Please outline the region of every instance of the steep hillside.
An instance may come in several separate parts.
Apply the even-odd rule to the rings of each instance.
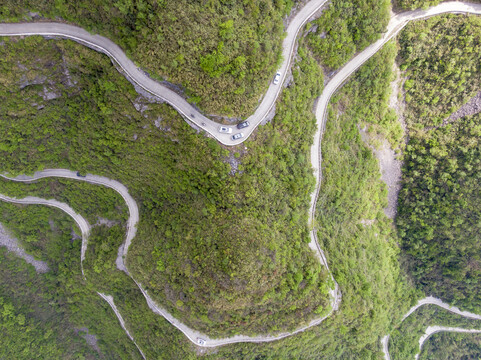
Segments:
[[[189,127],[171,108],[139,96],[131,85],[119,74],[106,57],[69,41],[48,41],[35,37],[20,41],[5,38],[0,50],[3,57],[0,96],[4,104],[0,111],[6,121],[0,122],[1,156],[10,161],[2,163],[2,170],[23,173],[45,167],[64,167],[108,176],[125,184],[139,203],[141,214],[138,235],[126,260],[132,272],[156,297],[157,301],[193,327],[214,334],[239,332],[258,333],[293,328],[329,310],[327,275],[308,248],[307,208],[314,181],[307,161],[314,125],[312,102],[322,88],[320,69],[302,48],[291,88],[287,90],[273,122],[261,128],[252,140],[240,147],[228,150]],[[36,57],[29,56],[31,45],[36,47]]]
[[[179,0],[173,1],[159,0],[119,1],[110,0],[96,1],[73,1],[5,0],[0,8],[0,21],[40,20],[44,18],[57,20],[62,19],[108,37],[122,47],[130,57],[157,79],[164,79],[175,85],[175,90],[184,92],[187,97],[208,113],[223,114],[233,116],[249,115],[254,109],[272,77],[279,62],[284,28],[283,17],[289,13],[293,4],[291,0],[274,1],[270,0],[228,1],[220,0],[202,1]]]

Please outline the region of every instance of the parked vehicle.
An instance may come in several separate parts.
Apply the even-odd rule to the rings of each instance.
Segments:
[[[78,171],[76,175],[79,177],[85,178],[86,176],[87,175],[83,175],[79,172]]]
[[[205,340],[201,338],[197,338],[197,343],[202,346],[206,344],[206,341]]]
[[[251,124],[247,121],[244,121],[238,124],[237,125],[237,129],[242,129],[247,127]]]
[[[277,85],[278,84],[280,80],[281,74],[280,72],[277,72],[274,78],[273,83],[275,85]]]
[[[232,133],[232,128],[224,126],[220,126],[218,130],[221,133]]]
[[[236,140],[241,138],[245,135],[242,133],[238,133],[231,136],[232,140]]]

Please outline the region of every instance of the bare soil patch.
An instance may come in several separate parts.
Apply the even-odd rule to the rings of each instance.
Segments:
[[[465,104],[460,108],[449,116],[448,118],[444,120],[442,126],[444,126],[461,118],[479,113],[481,110],[481,90],[472,98]]]
[[[34,259],[32,255],[26,253],[24,249],[20,245],[19,241],[14,237],[10,234],[0,222],[0,246],[6,247],[9,252],[13,252],[19,257],[24,259],[28,263],[34,266],[38,274],[39,273],[45,273],[50,270],[46,262],[39,260]]]
[[[381,174],[381,180],[387,185],[388,191],[388,205],[384,210],[386,216],[392,219],[396,216],[397,210],[398,193],[400,189],[401,173],[401,167],[402,163],[398,158],[396,152],[392,149],[390,144],[386,139],[378,137],[374,138],[368,132],[366,127],[359,129],[363,142],[371,149],[378,160]],[[403,116],[404,102],[400,99],[401,95],[402,81],[398,67],[394,63],[394,70],[396,77],[391,84],[391,95],[389,101],[389,106],[395,110],[405,134],[406,132],[406,127]],[[381,144],[375,147],[373,143]]]

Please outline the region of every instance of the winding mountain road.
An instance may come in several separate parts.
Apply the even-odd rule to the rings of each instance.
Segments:
[[[105,186],[110,188],[119,193],[124,200],[129,210],[129,217],[127,221],[127,228],[125,241],[119,249],[118,256],[116,262],[118,269],[128,272],[123,261],[126,256],[132,240],[136,234],[137,228],[136,226],[139,220],[139,210],[136,202],[129,193],[127,188],[120,182],[101,176],[89,174],[84,177],[78,176],[76,172],[65,169],[46,169],[35,173],[31,176],[24,175],[20,175],[16,177],[10,177],[4,174],[0,174],[1,177],[12,181],[28,183],[34,181],[44,178],[54,177],[71,179],[83,181],[93,184]],[[83,244],[82,247],[82,255],[81,260],[84,261],[86,246],[85,242],[85,249]],[[87,238],[90,227],[87,222],[86,232]],[[69,212],[68,214],[73,217]],[[84,232],[84,229],[80,229]],[[73,218],[77,221],[78,219]]]
[[[219,124],[209,119],[198,111],[181,96],[147,76],[143,71],[128,58],[122,49],[108,38],[98,35],[91,34],[82,28],[64,23],[48,22],[18,23],[0,23],[0,36],[27,36],[31,35],[54,36],[73,40],[105,54],[123,70],[126,76],[146,91],[166,101],[181,114],[189,122],[204,130],[224,145],[236,145],[245,141],[262,121],[266,118],[274,106],[282,88],[282,84],[289,68],[293,54],[298,33],[309,19],[320,10],[327,0],[311,0],[302,8],[290,22],[286,32],[286,36],[283,42],[283,61],[279,69],[281,73],[281,78],[278,85],[270,84],[260,104],[253,114],[247,120],[251,123],[250,127],[243,129],[244,137],[237,140],[232,140],[231,134],[218,133]]]
[[[74,211],[70,206],[64,203],[60,202],[56,200],[48,200],[36,197],[30,196],[20,199],[10,197],[0,194],[0,200],[11,203],[27,205],[35,204],[36,205],[44,205],[57,208],[63,211],[73,218],[76,223],[79,227],[82,234],[81,255],[81,267],[82,275],[84,274],[83,269],[82,263],[85,258],[85,253],[87,248],[87,244],[88,238],[90,231],[90,226],[88,222],[81,216]]]
[[[127,223],[126,239],[119,249],[117,260],[117,267],[127,273],[137,285],[144,296],[148,305],[152,311],[162,316],[185,335],[188,339],[199,346],[212,347],[241,342],[268,342],[278,340],[301,332],[311,327],[319,324],[330,315],[337,306],[339,299],[338,297],[331,297],[331,312],[320,318],[314,319],[310,323],[291,332],[282,333],[275,336],[251,336],[239,335],[227,338],[213,339],[207,335],[192,329],[172,316],[169,312],[157,304],[150,296],[142,284],[132,277],[124,263],[124,258],[127,254],[130,244],[136,233],[136,227],[139,220],[139,210],[136,202],[129,193],[127,188],[119,182],[105,177],[89,174],[85,176],[78,176],[76,172],[65,169],[48,169],[34,173],[32,176],[21,175],[16,177],[10,177],[6,175],[0,175],[2,177],[12,181],[28,183],[44,178],[57,177],[87,182],[93,184],[106,186],[118,192],[123,198],[128,206],[129,216]],[[15,199],[0,194],[0,200],[25,204],[40,204],[57,207],[64,211],[74,219],[78,224],[82,232],[82,241],[81,262],[83,262],[87,245],[87,241],[91,228],[86,220],[67,205],[54,200],[47,200],[34,197],[28,197],[21,199]],[[204,342],[201,345],[198,340],[203,338]],[[332,290],[330,295],[334,296]]]
[[[430,296],[419,300],[417,304],[411,307],[408,311],[403,317],[401,321],[402,322],[419,308],[426,305],[435,305],[455,314],[468,318],[477,320],[481,320],[481,315],[461,310],[457,307],[448,304],[442,301],[441,299]],[[452,331],[450,329],[458,329],[456,328],[450,328],[435,326],[428,327],[424,336],[420,338],[420,351],[425,340],[431,335],[436,332],[443,331]],[[388,347],[389,339],[391,338],[387,335],[381,339],[382,348],[384,353],[385,360],[389,360],[391,359]],[[436,331],[434,330],[438,328],[445,328],[442,330]],[[470,332],[481,332],[477,330],[469,331]],[[420,354],[416,355],[416,360],[419,355]],[[464,332],[469,332],[467,331],[461,331]]]
[[[429,326],[426,330],[424,335],[420,338],[419,343],[419,351],[420,352],[415,355],[415,360],[418,360],[424,343],[430,336],[436,333],[443,332],[447,332],[470,333],[481,333],[481,330],[477,329],[467,329],[454,327],[436,326]]]
[[[143,358],[144,359],[146,359],[145,355],[138,345],[133,337],[128,330],[125,324],[125,322],[123,318],[117,308],[111,295],[107,295],[99,292],[97,292],[98,295],[108,303],[114,312],[118,319],[121,326],[127,335],[130,339],[135,345]]]
[[[117,45],[108,39],[99,35],[93,35],[81,28],[61,23],[42,23],[0,24],[0,36],[25,36],[32,35],[55,36],[71,39],[106,54],[121,67],[125,75],[145,90],[166,101],[185,117],[186,121],[196,124],[224,145],[236,145],[245,141],[256,128],[268,115],[274,106],[292,59],[295,41],[302,26],[325,4],[327,0],[312,0],[293,18],[287,30],[287,35],[283,44],[283,52],[284,60],[280,69],[282,76],[279,85],[270,85],[261,103],[253,115],[248,118],[252,126],[244,130],[245,138],[233,141],[229,135],[217,133],[218,124],[205,117],[179,95],[146,76],[125,54]],[[315,108],[318,127],[311,151],[311,161],[317,181],[316,189],[311,196],[310,222],[312,225],[315,215],[315,207],[322,179],[321,166],[321,141],[327,118],[327,108],[330,98],[352,74],[410,21],[446,13],[458,13],[481,14],[481,4],[472,4],[464,2],[447,2],[426,10],[419,10],[407,12],[393,16],[382,38],[358,54],[342,68],[338,72],[326,86]],[[138,207],[124,186],[116,181],[93,175],[81,179],[68,170],[53,169],[37,173],[37,177],[19,177],[12,180],[19,181],[32,181],[38,178],[53,176],[72,178],[110,187],[120,193],[128,205],[130,214],[125,244],[119,252],[118,266],[128,273],[123,263],[123,259],[135,234],[138,220]],[[201,337],[207,341],[203,346],[212,347],[237,342],[261,342],[277,340],[300,332],[323,321],[325,317],[311,321],[309,325],[290,333],[281,334],[274,337],[266,336],[254,337],[238,336],[226,339],[211,339],[186,327],[175,319],[170,319],[149,297],[146,291],[138,284],[152,309],[159,312],[169,321],[178,328],[192,341],[198,343],[197,337]],[[329,270],[326,258],[317,241],[316,231],[312,229],[310,246],[316,253],[321,262]],[[327,316],[338,308],[341,297],[338,284],[334,281],[335,287],[331,292],[332,310]],[[45,205],[56,206],[48,199],[26,198],[31,203],[46,201]],[[13,199],[2,196],[1,200],[10,201]],[[65,211],[75,219],[74,214]]]

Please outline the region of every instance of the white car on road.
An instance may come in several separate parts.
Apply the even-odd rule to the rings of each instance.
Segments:
[[[274,78],[273,83],[275,85],[277,85],[278,84],[280,80],[281,74],[280,72],[277,72]]]
[[[232,133],[232,128],[224,126],[220,126],[218,130],[220,134],[221,133]]]

